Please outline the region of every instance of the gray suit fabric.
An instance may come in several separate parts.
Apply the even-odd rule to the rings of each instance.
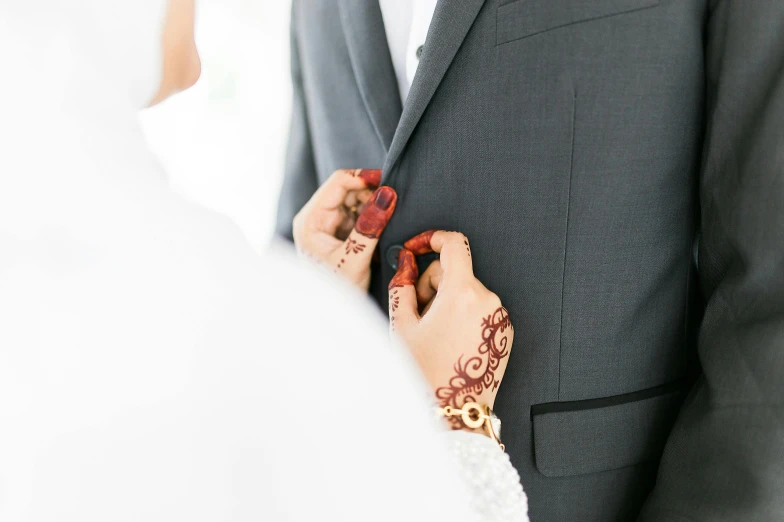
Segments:
[[[501,297],[516,327],[515,347],[496,403],[508,449],[529,496],[532,521],[784,521],[784,1],[775,0],[441,0],[438,4],[408,101],[401,107],[378,3],[372,0],[294,0],[292,24],[294,107],[286,176],[280,202],[278,233],[290,237],[292,218],[333,169],[384,167],[384,181],[400,194],[397,212],[380,241],[381,263],[374,267],[373,295],[384,308],[397,245],[427,228],[460,230],[471,240],[476,276]]]

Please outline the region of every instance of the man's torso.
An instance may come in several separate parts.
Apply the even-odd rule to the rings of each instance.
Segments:
[[[385,168],[384,182],[399,191],[398,208],[380,243],[381,262],[375,271],[373,294],[383,307],[397,249],[409,237],[431,227],[461,231],[471,239],[476,276],[501,297],[516,327],[515,349],[498,397],[497,410],[504,423],[504,439],[529,495],[533,520],[626,520],[635,515],[653,484],[659,455],[682,398],[682,381],[695,362],[694,325],[699,318],[693,247],[698,211],[697,188],[704,123],[703,29],[706,13],[705,0],[555,0],[477,0],[439,4],[399,127],[384,101],[398,93],[391,64],[370,65],[389,58],[384,35],[351,35],[377,26],[380,14],[347,0],[320,0],[297,3],[295,28],[316,171],[322,182],[335,168]],[[366,68],[373,66],[393,79],[384,86]]]

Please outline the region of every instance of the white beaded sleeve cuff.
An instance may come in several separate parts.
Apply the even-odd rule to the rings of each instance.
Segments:
[[[491,439],[483,435],[456,430],[444,433],[450,453],[454,457],[462,478],[471,496],[470,503],[481,522],[529,522],[527,499],[522,487],[518,473],[511,463],[508,455]]]

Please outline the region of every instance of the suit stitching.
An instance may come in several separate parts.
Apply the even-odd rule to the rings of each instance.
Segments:
[[[577,20],[552,27],[549,27],[541,30],[502,42],[498,43],[498,35],[496,38],[496,45],[497,47],[518,41],[538,35],[555,30],[565,28],[570,26],[613,17],[628,14],[653,8],[658,6],[658,2],[655,4],[646,6],[598,16]],[[498,23],[496,23],[496,35],[498,30]]]
[[[576,102],[577,95],[575,91],[573,97],[570,152],[569,179],[567,191],[567,201],[566,218],[564,238],[564,247],[562,275],[561,303],[559,329],[559,348],[558,381],[558,393],[557,397],[560,401],[561,393],[561,370],[563,346],[563,327],[564,307],[565,285],[566,268],[568,248],[569,216],[571,203],[571,189],[573,173],[574,144],[575,138]]]

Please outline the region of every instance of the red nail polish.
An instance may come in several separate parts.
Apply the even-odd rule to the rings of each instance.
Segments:
[[[430,242],[436,230],[429,230],[414,237],[404,243],[404,247],[412,252],[416,255],[421,255],[433,252]]]
[[[396,194],[394,190],[388,187],[383,187],[378,190],[376,200],[377,205],[383,210],[388,210],[392,204],[396,196]]]
[[[414,254],[405,248],[400,251],[398,258],[398,268],[396,273],[390,282],[389,289],[410,285],[414,285],[418,277],[418,268]]]
[[[377,189],[365,206],[362,212],[357,219],[355,227],[356,232],[368,238],[376,238],[380,236],[393,214],[396,206],[397,196],[396,192],[390,187],[385,186]]]

